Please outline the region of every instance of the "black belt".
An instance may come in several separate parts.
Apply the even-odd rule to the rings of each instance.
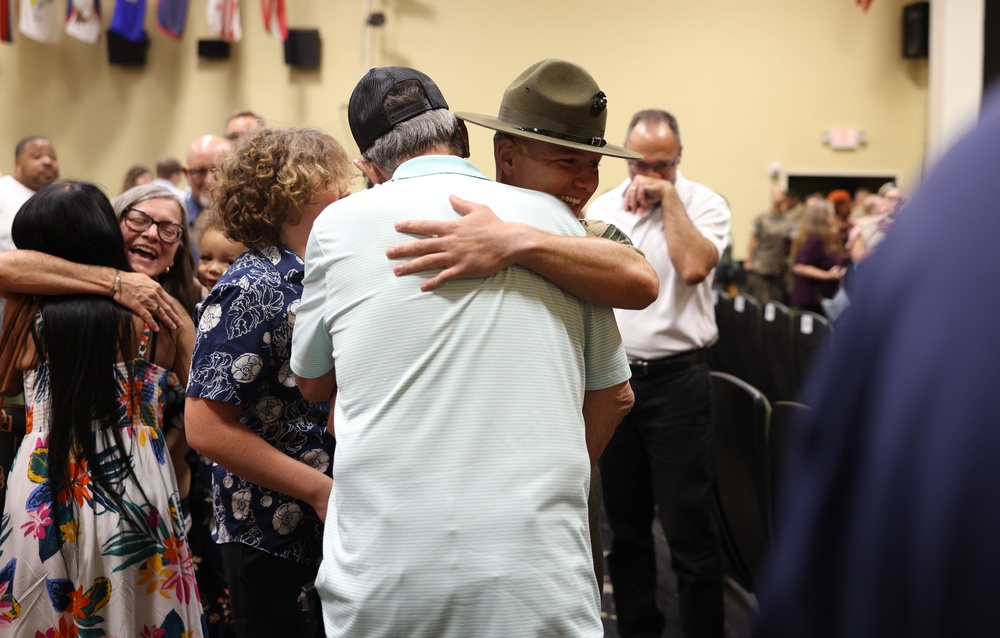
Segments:
[[[652,360],[628,359],[629,364],[634,377],[645,378],[672,369],[687,365],[708,362],[708,348],[701,348],[658,359]]]

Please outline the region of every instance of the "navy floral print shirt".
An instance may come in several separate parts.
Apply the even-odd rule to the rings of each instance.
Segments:
[[[335,442],[325,429],[330,405],[309,403],[301,396],[290,370],[291,334],[302,293],[303,261],[283,244],[260,250],[245,250],[224,274],[196,312],[197,333],[187,395],[242,406],[241,423],[285,454],[331,476]],[[213,535],[219,543],[238,542],[299,563],[316,564],[321,558],[322,524],[311,505],[246,481],[216,464],[213,473],[213,503],[216,525]]]

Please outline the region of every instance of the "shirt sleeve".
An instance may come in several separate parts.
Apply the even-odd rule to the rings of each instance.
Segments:
[[[580,221],[588,235],[599,238],[608,239],[629,247],[640,255],[645,257],[644,252],[633,244],[630,238],[616,226],[599,220],[585,219],[581,219]]]
[[[297,310],[292,338],[291,370],[302,378],[318,378],[330,371],[334,367],[331,325],[326,306],[327,295],[327,266],[320,240],[314,230],[309,239],[306,252],[306,268],[302,300]]]
[[[632,376],[613,312],[610,308],[587,303],[585,307],[585,350],[586,390],[598,390],[608,388],[626,381]]]
[[[696,211],[689,211],[692,222],[700,233],[712,242],[721,257],[729,243],[731,227],[731,211],[725,200],[720,196],[713,193],[707,200],[699,204]]]
[[[245,288],[235,284],[215,287],[202,303],[192,360],[187,396],[204,398],[237,405],[248,405],[258,388],[256,380],[271,378],[273,334],[273,317],[281,318],[284,313],[284,295],[282,290],[268,285],[251,285]]]

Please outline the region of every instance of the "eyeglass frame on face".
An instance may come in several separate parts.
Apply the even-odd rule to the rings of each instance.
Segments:
[[[157,228],[157,235],[159,239],[165,243],[170,244],[176,243],[183,239],[185,230],[183,226],[174,222],[168,221],[157,221],[147,213],[135,207],[127,207],[120,218],[130,230],[139,233],[144,233],[154,224]],[[149,221],[140,228],[133,225],[133,223],[139,223],[135,219],[131,219],[129,214],[133,211],[142,215]],[[178,231],[177,238],[171,239],[163,236],[164,225],[168,228],[177,227]]]
[[[639,160],[626,160],[629,166],[638,172],[645,173],[649,171],[660,173],[675,167],[679,164],[681,157],[680,151],[673,160],[666,162],[647,163]]]
[[[216,167],[207,168],[202,167],[202,168],[188,168],[188,174],[190,178],[194,178],[200,180],[205,179],[209,173],[214,173]]]

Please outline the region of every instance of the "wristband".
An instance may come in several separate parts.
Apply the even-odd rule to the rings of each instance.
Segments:
[[[114,281],[112,291],[112,298],[116,297],[119,292],[120,288],[121,278],[121,274],[120,270],[116,269]]]

